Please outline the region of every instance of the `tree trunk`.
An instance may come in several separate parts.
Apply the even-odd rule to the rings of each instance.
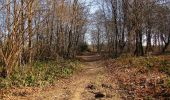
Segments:
[[[28,39],[29,43],[28,41],[29,55],[29,63],[32,63],[32,7],[33,1],[31,1],[33,0],[29,1],[28,12],[29,16],[28,14],[28,27],[29,41]]]
[[[136,49],[134,53],[136,56],[143,56],[144,54],[142,42],[142,34],[141,30],[138,30],[137,28],[136,33]]]

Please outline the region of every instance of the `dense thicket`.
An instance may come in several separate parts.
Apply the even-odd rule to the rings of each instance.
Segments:
[[[96,46],[98,52],[104,51],[108,53],[112,56],[117,56],[122,54],[123,53],[129,53],[138,56],[142,56],[149,53],[154,52],[161,52],[161,53],[166,51],[170,43],[170,26],[169,28],[170,22],[170,1],[168,0],[101,0],[99,9],[95,12],[94,16],[96,16],[95,20],[95,28],[92,32],[92,37],[93,41],[92,43]]]
[[[79,47],[84,41],[84,36],[86,31],[86,27],[88,10],[83,3],[81,3],[77,0],[0,0],[0,23],[1,21],[0,28],[0,66],[2,70],[3,76],[5,77],[10,74],[13,70],[13,66],[21,66],[24,64],[39,60],[50,60],[55,59],[59,57],[69,58],[73,58],[79,51]]]

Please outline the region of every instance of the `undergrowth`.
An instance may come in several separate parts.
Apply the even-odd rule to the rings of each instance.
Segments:
[[[113,80],[117,80],[122,98],[124,98],[130,100],[138,99],[151,100],[170,100],[166,98],[170,98],[170,56],[168,56],[162,55],[164,56],[160,56],[140,57],[123,57],[123,56],[113,60],[110,60],[106,61],[106,65],[108,70],[108,74],[109,72],[112,78],[113,76]]]
[[[165,58],[162,56],[163,57],[159,56],[161,57],[157,56],[153,56],[149,57],[129,57],[127,58],[121,57],[116,60],[117,64],[118,62],[120,66],[123,65],[121,66],[128,65],[129,67],[133,67],[140,68],[138,67],[143,68],[147,68],[148,70],[157,69],[161,72],[163,72],[169,75],[170,75],[170,61]]]
[[[0,78],[0,89],[8,88],[13,87],[36,87],[49,85],[54,83],[56,79],[61,78],[65,78],[71,75],[78,70],[81,69],[81,65],[78,61],[74,61],[69,60],[65,61],[58,61],[40,62],[35,62],[35,63],[31,65],[26,65],[21,67],[23,68],[16,68],[14,72],[7,78]]]

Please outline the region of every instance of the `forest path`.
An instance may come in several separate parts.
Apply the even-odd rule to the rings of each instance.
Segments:
[[[77,74],[74,75],[68,79],[64,79],[60,80],[53,86],[34,94],[22,99],[33,100],[119,100],[121,99],[118,93],[116,93],[116,85],[115,83],[110,81],[107,76],[108,76],[104,66],[102,65],[103,61],[99,59],[102,58],[98,55],[88,55],[84,56],[78,56],[78,59],[82,60],[84,64],[82,71]]]

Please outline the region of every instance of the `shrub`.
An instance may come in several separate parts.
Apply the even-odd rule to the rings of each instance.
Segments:
[[[81,52],[89,51],[87,43],[83,43],[79,45],[80,51]]]

